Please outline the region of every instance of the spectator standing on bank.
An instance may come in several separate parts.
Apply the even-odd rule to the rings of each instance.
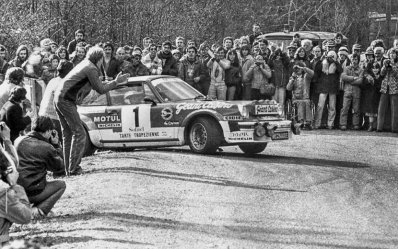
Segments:
[[[8,67],[8,63],[6,59],[6,53],[7,51],[5,47],[6,46],[0,45],[0,84],[2,84],[5,78],[5,74]]]
[[[107,83],[102,83],[99,77],[103,61],[104,53],[103,49],[99,47],[92,47],[88,52],[85,59],[70,72],[61,82],[56,91],[54,98],[54,102],[59,119],[61,124],[63,136],[63,151],[65,164],[68,174],[73,175],[77,175],[83,173],[80,164],[84,151],[83,149],[86,142],[86,135],[77,110],[77,104],[93,89],[99,93],[103,94],[115,88],[118,84],[122,84],[126,82],[129,74],[122,75],[120,72],[115,79]],[[82,81],[87,83],[81,84]]]
[[[79,43],[76,47],[75,53],[73,59],[72,57],[71,61],[73,64],[75,68],[79,63],[83,61],[86,55],[86,50],[84,46],[83,46]]]
[[[150,44],[148,48],[149,52],[149,53],[142,58],[142,62],[148,69],[150,73],[150,75],[161,75],[162,73],[162,61],[158,58],[157,53],[157,49],[156,44]]]
[[[348,112],[352,104],[353,117],[352,115],[352,122],[354,130],[360,130],[360,102],[361,86],[363,82],[364,71],[359,64],[360,60],[360,56],[354,53],[352,64],[343,68],[343,72],[341,76],[341,80],[343,81],[344,90],[343,101],[343,105],[341,110],[340,121],[340,130],[347,130],[347,124]],[[341,46],[340,51],[342,47]]]
[[[60,46],[57,50],[55,54],[59,57],[60,61],[62,60],[66,60],[69,61],[69,54],[67,50],[64,46]]]
[[[131,77],[148,75],[150,74],[149,70],[141,61],[141,52],[139,51],[134,51],[130,57],[123,63],[122,68],[122,73],[128,73]]]
[[[18,67],[22,68],[23,65],[26,60],[28,59],[29,53],[27,46],[23,45],[20,45],[17,50],[15,58],[9,62],[9,67]]]
[[[249,40],[249,44],[242,44],[245,45],[252,45],[258,36],[262,35],[262,33],[260,29],[260,25],[256,23],[254,25],[253,23],[252,30],[252,34],[251,34],[248,36]]]
[[[68,54],[72,54],[76,49],[77,44],[81,42],[84,42],[84,35],[85,35],[83,30],[79,29],[75,31],[75,39],[70,42],[69,43],[67,48]]]
[[[26,99],[26,93],[27,93],[26,89],[21,86],[16,86],[11,90],[9,99],[3,106],[0,111],[0,120],[6,123],[9,128],[10,126],[10,138],[12,142],[19,136],[22,131],[26,129],[26,128],[31,122],[31,117],[32,113],[28,112],[24,116],[23,110],[21,106],[22,101]]]
[[[181,60],[179,68],[179,78],[180,78],[192,86],[200,92],[203,92],[203,87],[201,83],[206,77],[207,70],[206,70],[204,66],[197,57],[197,51],[196,47],[192,46],[187,48],[187,55]]]
[[[17,67],[12,67],[8,69],[6,73],[5,80],[0,86],[0,109],[8,100],[12,89],[16,86],[22,86],[23,78],[24,80],[24,72],[21,68]]]
[[[343,70],[341,66],[337,60],[337,54],[333,51],[329,51],[325,59],[315,67],[315,76],[318,81],[317,86],[318,84],[319,99],[316,113],[315,124],[315,128],[319,130],[321,123],[322,115],[326,100],[329,96],[328,115],[327,129],[333,129],[336,113],[336,95],[338,91],[339,87],[340,77]]]
[[[210,71],[210,76],[211,80],[210,85],[209,92],[208,94],[210,98],[221,100],[226,100],[226,96],[227,88],[225,82],[225,70],[229,69],[231,64],[229,60],[225,59],[224,50],[222,47],[218,47],[215,51],[214,56],[208,61],[207,66]]]
[[[176,38],[175,42],[176,50],[177,48],[180,52],[182,56],[183,55],[185,54],[185,39],[182,37],[180,36]],[[170,48],[171,50],[171,45]]]
[[[103,67],[101,68],[102,74],[102,75],[106,77],[107,80],[113,80],[120,71],[121,61],[117,59],[114,55],[114,47],[112,43],[108,42],[106,43],[105,43],[103,48],[104,52],[104,58]]]
[[[311,123],[313,119],[312,114],[310,102],[310,88],[311,80],[314,74],[313,70],[307,67],[304,62],[298,61],[293,67],[293,72],[290,78],[286,88],[288,91],[292,91],[292,98],[293,102],[297,107],[298,118],[298,122],[306,129],[311,130],[312,128]]]
[[[173,56],[172,57],[171,48],[171,42],[169,41],[165,41],[162,45],[162,50],[157,53],[157,57],[161,60],[162,64],[162,75],[167,75],[178,76],[178,73],[177,62]]]
[[[60,59],[59,58],[56,54],[52,54],[49,58],[50,64],[49,66],[44,68],[41,78],[42,78],[46,85],[50,82],[49,81],[57,76],[57,70]]]
[[[241,48],[240,52],[241,62],[240,62],[242,70],[242,84],[243,88],[242,97],[243,100],[250,100],[251,98],[251,79],[248,74],[248,70],[251,68],[254,63],[254,59],[252,55],[251,54],[249,45],[243,45]]]
[[[286,98],[286,87],[288,83],[289,79],[289,63],[290,65],[289,59],[286,53],[282,52],[279,48],[271,55],[270,60],[273,65],[273,82],[276,88],[274,97],[272,98],[284,107]]]
[[[275,86],[271,84],[269,80],[272,76],[272,72],[270,68],[266,63],[264,59],[261,55],[256,55],[254,62],[247,72],[247,76],[251,83],[251,100],[271,99],[275,92]]]
[[[227,100],[234,100],[235,98],[237,89],[239,90],[241,83],[242,78],[241,75],[241,70],[238,57],[236,50],[232,49],[227,53],[226,59],[230,61],[231,65],[230,68],[225,71],[225,81],[227,88]]]
[[[380,100],[380,93],[382,78],[380,74],[381,70],[381,66],[374,62],[374,54],[373,50],[370,46],[365,53],[366,59],[363,63],[364,70],[364,78],[363,83],[361,87],[361,112],[365,117],[365,124],[368,117],[368,126],[363,127],[370,132],[376,130],[377,126],[377,121],[376,123],[379,102]]]
[[[381,76],[384,77],[382,81],[381,88],[381,95],[379,104],[378,113],[377,131],[383,131],[386,113],[388,103],[390,103],[391,115],[391,128],[393,133],[398,133],[398,50],[394,48],[389,49],[387,54],[388,58],[383,61],[383,66],[381,70]]]

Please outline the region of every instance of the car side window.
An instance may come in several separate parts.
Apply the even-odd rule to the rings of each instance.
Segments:
[[[81,104],[81,105],[86,106],[98,106],[107,105],[107,95],[105,94],[101,94],[95,91],[96,90],[91,90],[89,94],[84,98]]]
[[[159,101],[150,88],[147,84],[144,84],[145,96],[146,97],[148,97],[152,99],[157,103],[159,102]]]
[[[129,105],[134,104],[132,105],[140,104],[144,103],[144,99],[145,95],[144,90],[142,84],[136,84],[138,85],[124,86],[110,91],[110,97],[112,106],[113,105]]]

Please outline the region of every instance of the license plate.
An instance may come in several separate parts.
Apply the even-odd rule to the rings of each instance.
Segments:
[[[278,112],[278,106],[276,105],[255,105],[255,115],[273,114],[277,114]]]
[[[280,132],[278,133],[274,133],[273,137],[271,138],[274,140],[285,140],[289,138],[289,136],[288,132]]]

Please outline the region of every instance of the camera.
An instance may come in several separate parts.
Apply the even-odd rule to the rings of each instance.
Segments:
[[[51,136],[54,137],[56,136],[56,131],[54,130],[51,131]]]

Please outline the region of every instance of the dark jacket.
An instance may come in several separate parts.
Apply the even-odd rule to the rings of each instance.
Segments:
[[[29,116],[23,116],[23,112],[22,108],[19,103],[17,103],[11,100],[8,100],[4,105],[0,111],[0,120],[5,122],[10,129],[10,135],[11,141],[13,141],[18,137],[20,132],[26,128],[31,122],[31,120]]]
[[[47,182],[46,179],[47,171],[51,171],[58,174],[63,173],[65,169],[62,154],[62,148],[56,148],[52,145],[40,134],[33,131],[19,138],[15,141],[15,145],[19,158],[19,164],[17,168],[19,173],[18,184],[24,187],[28,196],[36,195],[42,192],[46,186]]]
[[[232,65],[231,66],[229,69],[225,70],[225,84],[229,87],[233,86],[237,86],[242,83],[241,70],[240,66]]]
[[[157,57],[162,60],[162,75],[167,75],[178,76],[178,72],[177,61],[172,55],[171,53],[167,54],[164,54],[162,50],[157,53]]]
[[[289,58],[286,53],[281,53],[280,55],[280,59],[276,59],[276,56],[274,55],[271,56],[270,61],[272,61],[273,67],[273,83],[274,83],[276,87],[286,87],[288,83],[290,75],[289,74],[289,67],[290,63]]]
[[[337,61],[333,62],[336,66],[336,69],[334,73],[328,74],[327,74],[322,71],[323,63],[323,62],[316,64],[315,69],[315,78],[318,80],[316,88],[318,93],[320,93],[337,94],[339,89],[340,83],[340,76],[343,71],[342,67]]]
[[[106,76],[111,77],[114,79],[121,70],[120,71],[120,67],[122,63],[122,62],[117,59],[113,56],[112,56],[107,67],[105,67],[105,61],[104,59],[104,61],[103,68],[102,66],[101,71],[102,75]],[[105,69],[105,68],[106,68],[106,72]]]
[[[381,85],[383,78],[380,74],[381,69],[377,75],[374,74],[372,69],[374,67],[372,62],[365,62],[364,64],[365,76],[363,82],[361,86],[361,97],[360,99],[361,103],[360,105],[361,109],[361,113],[371,113],[373,114],[378,113],[378,108],[380,97],[380,93]]]
[[[139,65],[133,65],[133,63],[129,61],[124,61],[121,66],[121,70],[123,74],[128,73],[130,74],[130,77],[141,76],[149,75],[149,70],[140,60],[138,64]]]
[[[195,62],[191,62],[186,58],[184,58],[181,62],[180,64],[178,77],[180,78],[192,86],[196,88],[198,88],[194,86],[201,83],[200,82],[204,80],[206,77],[207,71],[203,64],[198,60],[193,61]],[[193,79],[197,77],[201,78],[200,79],[198,83],[195,83]]]
[[[66,77],[61,81],[55,93],[54,102],[58,102],[60,98],[77,103],[80,101],[93,89],[101,94],[105,93],[111,90],[116,87],[116,81],[114,80],[109,82],[105,84],[99,79],[100,73],[97,67],[89,60],[85,59],[70,71]]]

